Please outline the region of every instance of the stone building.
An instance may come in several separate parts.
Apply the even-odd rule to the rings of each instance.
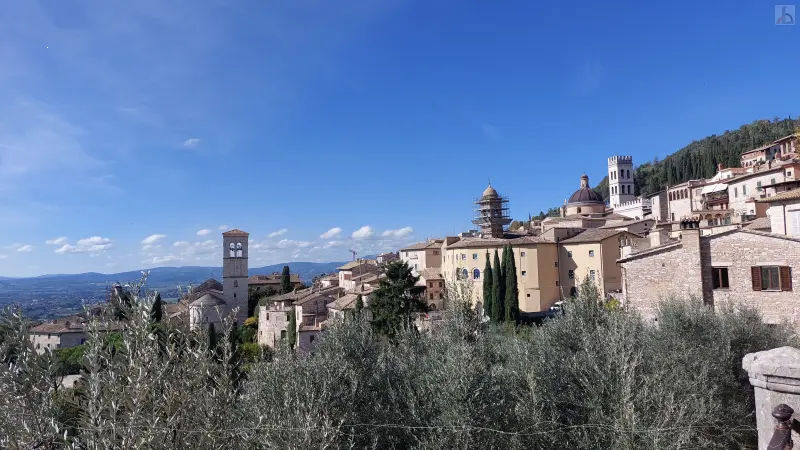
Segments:
[[[650,199],[635,196],[634,177],[634,170],[631,156],[613,156],[608,159],[609,204],[615,213],[638,220],[651,215],[652,205]]]
[[[355,278],[367,274],[376,274],[380,272],[380,268],[378,265],[376,260],[361,259],[344,264],[337,268],[339,281],[338,286],[348,292],[355,290],[357,284]]]
[[[189,304],[189,323],[191,328],[207,327],[210,323],[219,326],[226,316],[236,311],[234,319],[236,323],[242,324],[247,317],[248,307],[248,241],[249,233],[236,229],[223,233],[223,291],[211,290]]]
[[[248,278],[248,287],[253,290],[266,292],[271,289],[273,292],[280,293],[282,285],[282,273],[272,273],[274,274],[258,275],[253,275]],[[291,273],[290,276],[290,281],[292,288],[300,287],[302,284],[299,274]]]
[[[426,287],[423,293],[424,300],[431,310],[435,310],[442,309],[445,292],[445,280],[440,266],[439,268],[425,268],[419,276],[420,278],[418,285]]]
[[[686,223],[679,240],[666,240],[650,247],[631,252],[630,248],[623,248],[623,257],[617,262],[622,266],[624,299],[626,307],[638,310],[647,318],[653,318],[660,301],[671,296],[697,299],[715,308],[741,303],[757,307],[768,323],[777,323],[784,319],[800,324],[800,307],[793,291],[800,267],[800,239],[755,230],[735,229],[702,237],[699,223]]]

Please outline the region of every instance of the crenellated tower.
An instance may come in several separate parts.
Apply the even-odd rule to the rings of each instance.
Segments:
[[[613,156],[608,159],[608,170],[609,202],[611,207],[615,208],[624,203],[636,200],[634,185],[634,170],[631,156]]]

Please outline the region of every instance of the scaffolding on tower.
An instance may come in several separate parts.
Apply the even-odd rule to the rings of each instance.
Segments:
[[[484,236],[494,238],[502,238],[505,233],[505,227],[513,221],[508,214],[508,199],[498,194],[494,189],[489,186],[482,197],[474,199],[475,208],[472,223],[477,226],[479,230]]]

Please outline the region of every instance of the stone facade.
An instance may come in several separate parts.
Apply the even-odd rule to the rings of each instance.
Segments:
[[[84,343],[88,336],[85,331],[48,333],[32,331],[30,337],[36,351],[41,354],[48,350],[55,350],[61,348],[75,347]]]
[[[276,348],[280,339],[285,338],[287,333],[290,317],[294,312],[291,307],[284,307],[281,305],[274,308],[269,308],[266,306],[259,306],[258,343],[263,346],[267,346],[271,348]]]
[[[619,260],[623,270],[623,290],[627,307],[640,311],[645,318],[652,318],[660,301],[673,295],[683,298],[695,298],[716,308],[741,304],[755,306],[761,311],[767,323],[777,323],[784,319],[800,324],[800,305],[792,286],[797,286],[800,267],[800,240],[774,234],[748,230],[736,230],[700,237],[697,229],[681,230],[681,240],[632,254]],[[757,275],[762,268],[772,268],[780,274],[774,278],[779,287],[764,289],[760,283],[761,275]]]

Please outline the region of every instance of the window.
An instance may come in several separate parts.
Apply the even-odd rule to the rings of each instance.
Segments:
[[[557,261],[554,263],[556,268],[557,266],[558,268],[558,262]]]
[[[235,288],[239,287],[238,280],[234,280],[233,287]]]
[[[577,207],[577,213],[581,213],[581,207]]]
[[[786,175],[788,177],[792,177],[792,172],[791,170],[787,170]]]
[[[439,251],[440,250],[434,250],[433,253],[434,255],[438,255],[440,254]]]
[[[478,259],[478,255],[477,253],[473,253],[472,258],[474,259],[472,260],[476,260]]]
[[[313,343],[315,338],[315,336],[311,335],[309,338],[309,343]]]
[[[480,270],[476,268],[474,269],[473,270],[473,279],[478,280],[476,279],[480,279]]]
[[[530,297],[530,294],[525,295],[528,297]]]
[[[589,275],[590,280],[595,280],[595,270],[590,270]]]
[[[521,271],[521,275],[524,276],[526,275],[526,271]]]
[[[434,283],[432,282],[428,282],[428,286],[429,288],[433,288],[434,287]]]
[[[521,257],[525,257],[526,253],[525,251],[522,251],[520,254]]]
[[[589,250],[589,257],[594,257],[594,250]]]
[[[285,330],[281,330],[280,336],[281,338],[282,339],[286,338],[287,331]]]
[[[559,285],[559,281],[557,279],[556,281],[556,287],[560,286]]]
[[[466,254],[461,254],[461,258],[462,260],[466,260]]]
[[[787,266],[751,266],[752,286],[754,291],[792,291],[791,268]]]
[[[776,182],[775,178],[771,178],[771,184],[773,184],[773,186]]]
[[[738,188],[734,188],[735,199],[736,198],[738,198]]]
[[[434,299],[434,294],[432,293],[429,294],[429,299],[432,300]]]
[[[443,282],[441,281],[439,281],[439,286],[440,288],[443,287]]]
[[[762,183],[763,182],[759,181],[757,183],[757,190],[760,190],[762,185]]]
[[[570,270],[569,269],[568,274],[569,279],[574,279],[574,270]]]
[[[572,256],[572,251],[568,251],[567,254],[567,256],[571,258]]]
[[[742,193],[743,195],[747,195],[746,189],[746,185],[743,185],[742,188]]]
[[[441,293],[438,294],[438,299],[442,300],[443,298],[443,294]]]
[[[722,268],[712,267],[712,273],[713,289],[725,289],[729,288],[728,268]]]
[[[464,279],[468,279],[469,274],[467,269],[465,268],[463,269],[462,270],[462,278]]]
[[[409,256],[408,255],[408,252],[406,251],[403,252],[405,257]]]
[[[414,270],[418,270],[418,264],[414,264]]]

